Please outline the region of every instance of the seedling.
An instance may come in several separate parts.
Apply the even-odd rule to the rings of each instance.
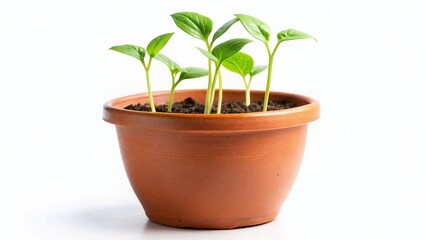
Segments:
[[[158,53],[155,57],[155,58],[163,63],[169,68],[171,75],[172,82],[172,86],[170,92],[170,96],[168,104],[168,112],[171,112],[173,104],[174,94],[174,92],[179,83],[183,81],[183,80],[197,78],[201,77],[206,76],[208,75],[208,71],[206,69],[194,67],[181,68],[178,64],[168,57],[160,53]],[[176,82],[176,78],[179,73],[179,77],[177,81]]]
[[[268,104],[271,84],[273,63],[273,60],[276,52],[281,43],[285,41],[303,39],[312,39],[318,41],[310,35],[300,31],[293,29],[289,29],[279,32],[277,36],[278,41],[272,51],[269,45],[269,41],[271,33],[270,27],[262,21],[254,17],[248,15],[242,14],[235,14],[246,30],[255,38],[259,40],[265,44],[268,54],[268,70],[267,81],[264,99],[263,111],[266,112]]]
[[[220,113],[220,109],[222,97],[222,78],[220,72],[220,67],[225,60],[240,51],[242,47],[252,40],[238,38],[229,40],[220,44],[213,48],[215,41],[225,33],[232,25],[238,21],[238,19],[234,18],[224,24],[214,33],[210,41],[209,37],[213,29],[213,21],[209,18],[200,14],[192,12],[180,12],[171,15],[175,23],[181,30],[194,37],[203,41],[206,45],[206,49],[198,48],[208,59],[208,85],[206,93],[205,106],[204,114],[209,114],[213,105],[218,75],[219,77],[219,84],[218,109],[217,113]],[[215,62],[215,69],[213,74],[212,63]]]
[[[209,95],[210,99],[206,106],[207,114],[210,113],[213,104],[215,88],[217,79],[220,74],[220,68],[224,61],[237,53],[241,50],[243,46],[252,41],[248,39],[231,39],[220,44],[213,48],[212,52],[210,53],[200,48],[199,49],[206,57],[215,63],[215,71],[213,77],[211,88],[207,90],[211,90]],[[222,84],[220,81],[219,86],[219,90],[218,109],[217,113],[220,113],[221,100]],[[221,79],[221,77],[218,78]]]
[[[148,89],[149,102],[152,112],[156,112],[155,107],[154,100],[152,94],[151,86],[150,81],[150,75],[149,73],[152,61],[152,60],[162,49],[167,43],[173,34],[174,33],[165,33],[167,34],[160,35],[153,39],[148,45],[146,50],[142,47],[134,45],[120,45],[111,47],[110,49],[127,55],[135,58],[141,61],[146,74],[147,87]],[[148,64],[145,61],[145,56],[147,52],[149,56]]]
[[[246,106],[250,106],[250,87],[252,80],[253,76],[258,74],[264,71],[268,67],[264,65],[254,66],[254,61],[251,56],[247,54],[242,52],[238,52],[238,53],[229,58],[223,62],[223,66],[230,71],[239,74],[242,78],[244,82],[245,86],[245,102]],[[246,78],[248,74],[250,76],[248,80]]]
[[[121,45],[112,47],[109,49],[128,55],[137,59],[141,62],[145,71],[148,90],[149,102],[152,112],[155,112],[155,106],[150,83],[150,69],[153,57],[162,62],[169,68],[171,74],[172,84],[168,106],[168,111],[172,111],[174,92],[179,83],[184,80],[208,75],[208,83],[206,93],[204,114],[210,114],[213,106],[218,80],[219,80],[217,108],[217,113],[220,114],[223,93],[221,67],[222,65],[229,70],[238,74],[242,77],[245,85],[245,103],[248,107],[250,103],[250,88],[253,77],[267,69],[267,76],[263,107],[263,111],[267,112],[272,77],[272,73],[274,57],[280,44],[286,41],[302,39],[316,39],[310,35],[294,29],[289,29],[282,31],[277,34],[277,43],[272,49],[269,43],[271,31],[268,25],[262,21],[254,17],[244,14],[235,14],[236,18],[230,20],[224,24],[210,37],[213,29],[213,21],[209,18],[203,15],[192,12],[179,12],[171,15],[172,19],[178,27],[186,33],[204,42],[206,48],[197,48],[208,60],[207,62],[208,68],[207,70],[195,67],[182,68],[175,62],[160,52],[168,42],[173,33],[169,33],[161,35],[153,39],[148,45],[146,50],[142,47],[134,45]],[[253,41],[243,38],[236,38],[225,41],[215,46],[215,42],[234,25],[238,20],[250,35],[264,43],[268,54],[268,66],[262,65],[254,66],[254,61],[252,57],[240,51],[244,46]],[[148,62],[145,61],[145,56],[148,52]]]

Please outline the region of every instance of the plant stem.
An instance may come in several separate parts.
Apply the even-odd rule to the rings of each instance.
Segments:
[[[263,112],[266,112],[267,110],[269,100],[269,96],[271,84],[272,73],[273,63],[273,59],[277,49],[279,45],[279,43],[278,42],[271,54],[271,52],[269,47],[266,43],[266,46],[268,53],[269,60],[268,65],[268,69],[267,82],[264,99]]]
[[[155,107],[154,100],[152,94],[150,82],[149,72],[152,60],[152,58],[150,58],[148,64],[149,65],[145,65],[145,64],[142,60],[142,63],[145,69],[147,85],[148,89],[148,93],[149,99],[151,110],[152,112],[156,112]]]
[[[204,114],[209,114],[209,112],[207,112],[207,106],[209,102],[211,96],[210,96],[212,80],[212,62],[209,58],[208,60],[208,85],[206,93],[205,102],[205,109]],[[206,44],[208,52],[211,52],[211,46],[206,40]]]
[[[223,94],[222,79],[222,75],[220,69],[219,71],[219,88],[218,99],[217,110],[217,114],[220,114],[221,112],[222,98]]]
[[[214,97],[215,94],[210,92],[210,98],[208,102],[205,107],[205,113],[210,115],[212,106],[213,105]],[[218,65],[215,70],[215,71],[212,82],[212,86],[214,86],[216,85],[216,81],[219,70],[218,71],[219,67]],[[212,87],[213,91],[215,91],[215,87]]]
[[[173,102],[174,94],[175,89],[176,85],[173,85],[170,91],[170,95],[169,100],[168,107],[167,111],[170,112],[172,111]]]
[[[168,107],[167,111],[170,112],[172,111],[173,102],[174,96],[174,92],[177,85],[176,83],[175,85],[175,74],[172,73],[172,87],[169,94],[170,94],[169,98]]]
[[[218,76],[220,72],[220,65],[216,65],[215,72],[212,82],[212,86],[210,90],[210,98],[209,103],[210,107],[213,105],[215,96],[216,84]]]
[[[254,75],[250,75],[249,81],[246,87],[248,87],[250,89],[251,84],[252,80],[252,79]]]
[[[205,102],[205,106],[207,106],[209,102],[211,97],[212,79],[212,62],[209,58],[208,63],[208,86],[206,92]],[[205,108],[205,114],[210,114],[207,112],[207,108]]]
[[[245,85],[246,89],[245,98],[245,105],[248,106],[249,106],[251,101],[250,98],[250,87],[251,81],[253,76],[250,76],[249,82],[247,84],[245,77],[243,77],[243,78]]]

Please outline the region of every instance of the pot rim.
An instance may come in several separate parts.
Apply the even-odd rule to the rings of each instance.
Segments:
[[[274,91],[270,92],[270,96],[278,97],[282,97],[304,103],[303,105],[288,109],[263,112],[246,113],[224,114],[190,114],[178,113],[146,112],[129,110],[116,106],[121,103],[135,99],[146,98],[148,93],[142,93],[129,95],[112,99],[106,102],[103,107],[103,119],[107,122],[120,126],[162,130],[165,131],[231,131],[249,131],[286,128],[307,124],[318,119],[320,115],[320,106],[319,102],[312,98],[298,94]],[[205,92],[205,89],[191,89],[189,90],[176,90],[174,95],[185,92],[191,97],[191,94],[199,91]],[[169,96],[169,91],[157,91],[153,93],[154,98],[160,96],[165,95]],[[224,89],[224,93],[244,93],[244,90]],[[257,90],[252,90],[250,94],[263,94],[265,91]]]

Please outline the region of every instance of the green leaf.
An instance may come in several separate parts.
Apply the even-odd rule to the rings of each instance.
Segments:
[[[212,44],[213,44],[215,40],[216,40],[226,32],[234,23],[238,22],[238,20],[239,19],[235,18],[227,22],[218,29],[214,34],[212,40]]]
[[[278,42],[280,43],[284,41],[294,40],[303,39],[312,39],[316,41],[317,41],[317,39],[308,34],[305,33],[294,29],[288,29],[283,31],[282,31],[277,34]]]
[[[177,83],[178,83],[183,80],[188,79],[203,77],[208,75],[208,71],[206,69],[195,67],[189,67],[182,69],[179,79]]]
[[[173,33],[168,33],[166,34],[160,35],[153,39],[148,45],[146,50],[150,57],[153,57],[162,50],[162,49],[167,43],[171,37],[172,37]]]
[[[193,12],[178,12],[180,13],[175,13],[171,15],[172,18],[177,26],[182,30],[188,34],[194,37],[202,40],[208,42],[208,38],[211,32],[213,27],[213,23],[211,19],[207,17],[197,13]]]
[[[141,61],[143,61],[144,58],[146,53],[145,49],[142,47],[134,45],[127,44],[125,45],[120,45],[111,47],[110,50],[113,50],[127,55],[135,58]]]
[[[222,63],[222,62],[240,51],[244,46],[252,41],[248,39],[238,38],[234,39],[231,39],[222,43],[218,44],[212,51],[212,53],[218,60],[218,64]]]
[[[242,14],[235,14],[235,15],[240,21],[244,27],[252,36],[261,41],[267,44],[269,40],[271,30],[267,24],[256,18],[248,15]]]
[[[209,52],[204,49],[200,48],[197,47],[198,50],[204,55],[211,60],[215,62],[218,62],[218,59],[213,55]]]
[[[160,61],[166,65],[172,73],[176,73],[182,70],[182,68],[175,62],[171,59],[165,55],[160,53],[157,53],[154,58]]]
[[[254,66],[252,70],[249,74],[251,75],[249,76],[253,76],[258,74],[262,72],[267,69],[268,66],[266,65],[256,65],[258,66]]]
[[[236,73],[242,76],[243,78],[252,71],[254,65],[254,61],[252,57],[249,55],[242,52],[237,53],[231,57],[225,60],[222,65],[227,69],[232,72]]]

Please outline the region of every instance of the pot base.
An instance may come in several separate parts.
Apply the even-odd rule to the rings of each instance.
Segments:
[[[150,221],[154,222],[154,223],[170,227],[182,228],[199,229],[207,229],[222,230],[226,230],[238,228],[251,227],[260,225],[268,223],[276,219],[276,215],[268,216],[257,218],[245,219],[241,219],[233,221],[222,221],[219,219],[215,220],[203,221],[196,221],[196,222],[189,220],[185,220],[185,218],[174,219],[170,219],[156,218],[152,216],[147,215]]]

